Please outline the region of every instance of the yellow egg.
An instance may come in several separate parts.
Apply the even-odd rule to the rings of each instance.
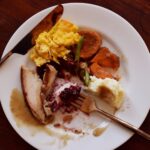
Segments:
[[[78,43],[81,37],[77,32],[78,31],[78,27],[72,23],[68,21],[64,20],[59,20],[56,24],[50,31],[46,32],[45,31],[40,34],[36,40],[36,44],[30,55],[30,58],[34,61],[37,66],[40,66],[47,62],[54,61],[58,63],[59,63],[58,58],[61,58],[66,59],[68,54],[70,51],[67,47],[74,45]]]

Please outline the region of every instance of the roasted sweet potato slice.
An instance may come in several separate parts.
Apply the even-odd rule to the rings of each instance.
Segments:
[[[100,47],[102,43],[102,38],[100,34],[92,30],[88,29],[81,29],[80,31],[79,29],[79,34],[84,37],[83,45],[81,49],[80,56],[81,58],[86,59],[90,58],[97,52]]]
[[[116,70],[118,69],[120,65],[120,61],[118,56],[110,51],[108,48],[104,47],[102,47],[96,55],[91,61],[92,63],[96,63],[103,67],[111,68]]]
[[[90,72],[98,78],[103,78],[101,79],[108,78],[113,78],[117,80],[118,80],[118,77],[114,75],[112,74],[114,73],[112,73],[103,67],[102,67],[96,63],[92,63],[94,64],[90,65]]]

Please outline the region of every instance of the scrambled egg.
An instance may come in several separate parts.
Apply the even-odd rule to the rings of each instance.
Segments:
[[[113,79],[107,78],[103,79],[97,78],[94,76],[90,76],[90,80],[91,80],[89,85],[88,87],[92,92],[96,93],[96,95],[100,96],[102,99],[109,103],[109,104],[117,109],[120,108],[121,105],[123,101],[124,93],[124,92],[118,81],[117,81]]]
[[[78,31],[78,27],[72,23],[65,20],[59,20],[56,24],[50,31],[46,32],[42,32],[35,41],[36,43],[33,49],[31,50],[30,57],[35,63],[38,66],[40,66],[47,62],[54,61],[58,63],[59,63],[58,58],[60,58],[67,59],[67,55],[70,51],[68,48],[68,47],[78,43],[81,37],[77,32]]]

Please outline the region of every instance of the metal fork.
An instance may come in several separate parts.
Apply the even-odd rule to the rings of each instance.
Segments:
[[[146,139],[149,140],[150,140],[150,134],[147,133],[139,129],[133,125],[113,115],[99,108],[98,107],[94,99],[91,99],[91,97],[88,97],[83,94],[80,94],[79,98],[77,99],[79,100],[72,101],[71,104],[72,105],[78,109],[79,109],[83,112],[88,113],[96,111],[103,115],[104,116],[120,124],[128,129],[129,129],[134,132]]]

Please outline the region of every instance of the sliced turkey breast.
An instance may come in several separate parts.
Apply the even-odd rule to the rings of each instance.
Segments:
[[[21,69],[21,81],[23,93],[28,106],[29,106],[29,108],[35,118],[37,118],[40,122],[45,124],[46,122],[46,118],[42,105],[41,97],[40,95],[41,93],[42,81],[39,77],[36,72],[32,71],[26,67],[24,66],[22,66]]]

